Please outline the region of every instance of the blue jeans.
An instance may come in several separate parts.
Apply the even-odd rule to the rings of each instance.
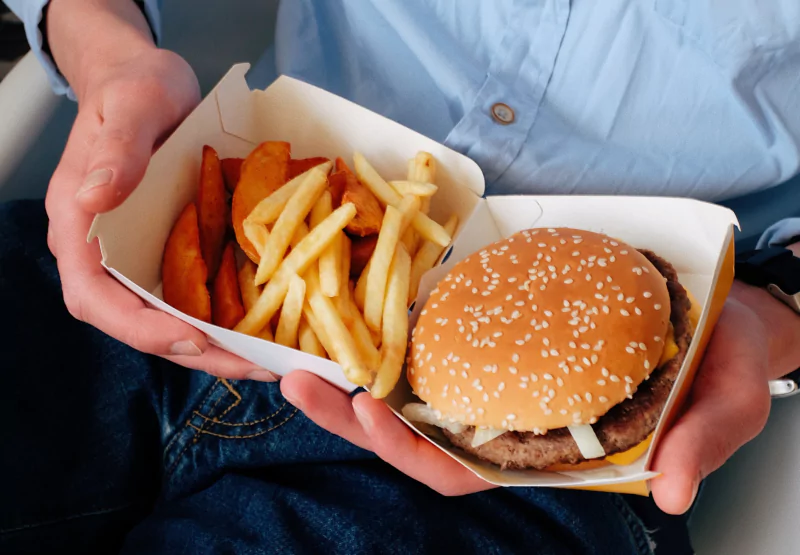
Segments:
[[[46,218],[41,201],[0,205],[0,306],[2,311],[0,413],[0,553],[326,553],[550,553],[651,554],[644,523],[624,496],[589,492],[528,488],[496,490],[449,499],[410,479],[370,454],[315,426],[283,398],[277,384],[226,381],[139,353],[72,318],[63,304],[56,264],[46,245]]]

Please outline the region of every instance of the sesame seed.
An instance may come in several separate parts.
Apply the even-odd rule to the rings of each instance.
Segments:
[[[471,399],[469,397],[465,396],[463,398],[462,396],[462,401],[467,404],[471,403]]]
[[[650,368],[650,364],[648,360],[645,360],[644,363],[644,368],[647,370],[651,369]]]
[[[455,392],[460,395],[461,394],[461,390],[459,386],[456,385],[455,388]]]
[[[549,346],[550,344],[550,342],[548,338],[543,338],[543,343],[545,346]]]
[[[628,297],[624,300],[626,300],[626,302],[630,304],[631,303],[635,300],[634,297]]]
[[[505,384],[504,382],[500,382],[498,385],[498,391],[503,391],[505,388]]]
[[[489,397],[488,393],[484,393],[482,398],[484,402],[488,402],[489,401]]]
[[[543,349],[542,351],[541,349],[541,355],[543,358],[547,358],[549,356],[548,351]]]
[[[515,343],[520,346],[525,344],[525,341],[523,340],[516,340]]]
[[[606,385],[606,381],[602,379],[601,379],[597,381],[597,384],[601,386],[605,386]]]
[[[587,402],[591,402],[592,400],[592,395],[590,392],[586,392],[585,395],[586,400]]]
[[[516,375],[518,372],[517,368],[512,366],[510,367],[509,368],[509,372],[514,375]]]
[[[556,381],[558,386],[560,386],[560,387],[564,385],[564,383],[561,377],[557,377]]]
[[[621,309],[620,312],[623,316],[629,316],[630,314],[627,310],[623,309]]]
[[[629,353],[631,354],[635,354],[635,350],[632,347],[628,346],[627,346],[625,350]]]
[[[650,298],[652,297],[652,293],[648,291],[646,291],[643,293],[643,297],[646,298]]]
[[[634,310],[635,314],[640,315],[642,315],[642,311],[637,307],[635,307]]]
[[[583,372],[583,368],[581,366],[575,365],[573,368],[573,370],[579,373]]]
[[[494,397],[499,399],[500,397],[500,395],[498,391],[493,392],[493,394]]]
[[[559,354],[559,353],[556,349],[552,349],[549,351],[551,356],[558,356]]]
[[[552,380],[553,378],[552,374],[546,373],[542,375],[545,380]]]
[[[591,364],[588,358],[583,356],[582,361],[585,365],[590,366]]]
[[[602,310],[605,314],[609,314],[610,310],[608,306],[604,305],[602,308]]]
[[[553,315],[552,311],[546,310],[544,312],[545,316],[550,317],[554,316]]]
[[[660,310],[662,307],[663,306],[659,304],[655,304],[654,306],[655,310]]]

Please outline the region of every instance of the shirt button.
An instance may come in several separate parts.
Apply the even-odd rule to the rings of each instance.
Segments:
[[[507,125],[513,123],[515,119],[515,114],[512,108],[503,103],[497,103],[492,106],[491,111],[492,116],[495,120],[497,122],[503,125]]]

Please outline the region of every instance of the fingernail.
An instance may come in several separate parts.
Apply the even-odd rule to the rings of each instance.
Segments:
[[[78,191],[76,196],[79,196],[95,188],[110,184],[113,177],[113,173],[112,170],[104,168],[95,170],[88,174],[83,184]]]
[[[256,381],[265,382],[272,382],[277,381],[277,376],[271,372],[267,370],[256,370],[246,375],[247,379]]]
[[[359,421],[366,430],[373,428],[373,423],[371,415],[359,404],[353,403],[353,407],[356,415]]]
[[[201,349],[193,342],[189,340],[174,342],[170,348],[170,354],[178,356],[198,356],[202,355]]]

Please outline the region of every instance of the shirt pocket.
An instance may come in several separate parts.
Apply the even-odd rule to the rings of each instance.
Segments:
[[[659,16],[676,27],[688,44],[701,50],[721,68],[735,71],[770,59],[790,47],[796,49],[800,40],[800,2],[796,0],[655,0],[655,9]]]

